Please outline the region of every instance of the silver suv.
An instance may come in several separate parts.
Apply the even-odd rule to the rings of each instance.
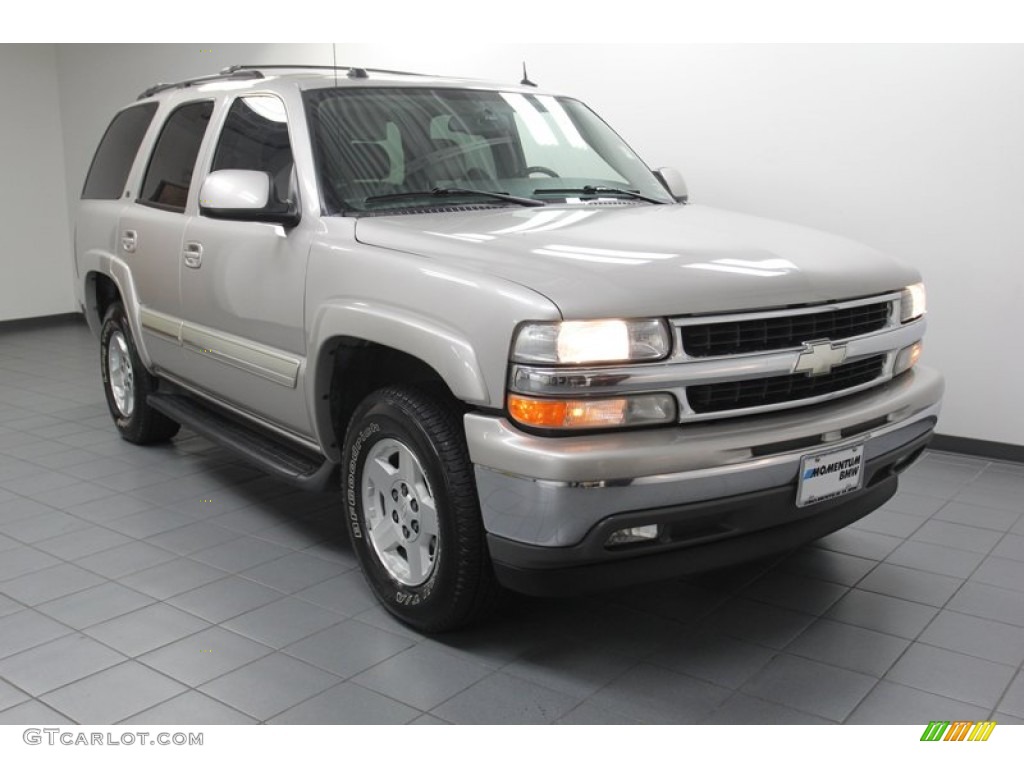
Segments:
[[[77,298],[100,341],[103,380],[113,421],[126,440],[141,444],[170,439],[182,424],[302,488],[341,488],[339,506],[367,580],[387,610],[419,630],[440,631],[480,619],[503,587],[533,594],[559,594],[666,578],[784,551],[848,524],[882,505],[897,489],[897,475],[921,454],[937,420],[942,377],[917,363],[925,326],[925,294],[917,271],[856,243],[803,228],[687,203],[683,179],[669,168],[653,171],[593,112],[577,100],[536,89],[366,69],[242,66],[212,76],[151,88],[113,118],[85,181],[75,237]]]

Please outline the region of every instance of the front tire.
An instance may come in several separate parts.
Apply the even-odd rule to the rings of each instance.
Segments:
[[[358,406],[347,431],[343,457],[343,485],[347,522],[354,549],[370,587],[386,609],[403,622],[424,632],[441,632],[474,623],[491,612],[499,593],[487,551],[473,473],[461,426],[455,410],[442,399],[412,388],[396,387],[375,391]]]
[[[157,390],[157,380],[144,367],[139,357],[123,305],[117,301],[110,305],[105,316],[100,335],[101,369],[107,404],[117,428],[124,439],[137,444],[150,444],[168,440],[178,432],[180,425],[148,406],[147,396]]]

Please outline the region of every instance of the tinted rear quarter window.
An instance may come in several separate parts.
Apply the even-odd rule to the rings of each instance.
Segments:
[[[119,199],[122,194],[137,151],[157,109],[157,104],[151,102],[130,107],[117,114],[108,127],[96,151],[86,179],[82,194],[82,199]]]
[[[171,113],[162,129],[151,156],[143,184],[139,202],[174,211],[184,211],[199,150],[213,110],[213,103],[209,101],[187,103]]]

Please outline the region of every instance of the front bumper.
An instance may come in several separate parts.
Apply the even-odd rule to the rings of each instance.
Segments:
[[[501,418],[468,413],[465,423],[492,558],[500,580],[513,589],[538,594],[570,593],[607,584],[598,571],[612,573],[611,584],[634,583],[722,566],[793,547],[844,526],[877,508],[896,491],[896,475],[921,453],[935,426],[943,389],[942,376],[921,366],[881,387],[827,404],[764,416],[627,433],[557,438],[526,435]],[[836,500],[801,508],[795,505],[798,468],[803,455],[863,443],[866,469],[864,489]],[[656,541],[627,548],[606,548],[604,544],[612,530],[660,522],[665,533]]]

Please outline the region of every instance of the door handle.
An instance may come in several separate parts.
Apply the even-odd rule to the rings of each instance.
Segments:
[[[185,266],[195,269],[199,268],[202,263],[203,246],[197,242],[190,242],[185,245],[183,255]]]
[[[122,250],[126,253],[133,253],[136,251],[137,241],[137,232],[133,230],[126,230],[122,232],[121,241]]]

